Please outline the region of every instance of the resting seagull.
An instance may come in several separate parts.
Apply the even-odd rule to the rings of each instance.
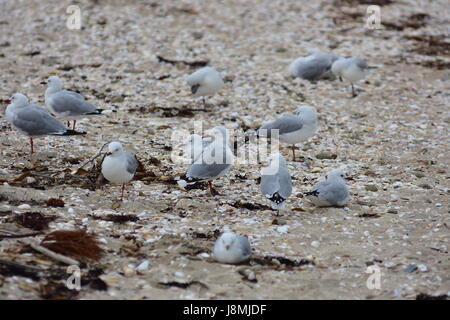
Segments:
[[[178,181],[178,184],[183,187],[189,184],[193,184],[200,181],[207,181],[209,186],[210,193],[214,196],[220,194],[212,187],[212,180],[225,175],[231,168],[234,161],[234,157],[232,152],[228,145],[228,130],[223,127],[219,126],[212,129],[213,137],[213,141],[204,148],[202,152],[189,167],[184,177]]]
[[[48,84],[48,87],[45,92],[45,103],[50,110],[55,114],[61,117],[62,119],[67,120],[67,125],[70,126],[70,120],[73,120],[73,129],[75,129],[76,123],[76,119],[91,115],[98,115],[107,110],[99,109],[94,105],[86,100],[81,94],[67,90],[63,90],[63,84],[59,77],[55,76],[52,76],[48,78],[47,82],[42,82],[42,84]]]
[[[218,262],[230,264],[237,264],[245,261],[249,259],[251,255],[251,247],[248,238],[244,236],[230,232],[225,232],[216,240],[215,245],[213,251],[213,256]]]
[[[286,163],[284,157],[278,153],[273,155],[269,159],[270,163],[268,167],[263,168],[261,171],[261,181],[260,186],[262,194],[270,200],[272,204],[272,208],[278,211],[284,208],[285,201],[292,193],[292,183],[291,176],[286,168]]]
[[[214,68],[210,67],[203,67],[195,72],[188,76],[187,81],[188,85],[190,86],[193,97],[202,97],[203,101],[204,107],[206,107],[205,96],[211,96],[224,87],[224,83],[220,74]]]
[[[344,173],[342,168],[338,168],[331,171],[327,174],[326,180],[320,182],[316,184],[311,192],[305,193],[306,198],[316,205],[321,207],[334,206],[343,206],[349,201],[349,196],[348,189],[344,181]]]
[[[333,63],[331,70],[342,82],[344,78],[351,83],[352,93],[352,97],[356,97],[357,95],[354,88],[354,83],[366,77],[369,72],[370,68],[364,60],[359,58],[353,58],[343,58],[339,59]]]
[[[334,54],[328,53],[324,53],[317,50],[313,50],[306,56],[298,58],[291,63],[289,67],[289,71],[293,77],[298,77],[306,80],[313,81],[330,78],[334,78],[331,69],[333,62],[340,58],[339,56]]]
[[[295,154],[295,144],[303,141],[313,136],[317,129],[317,113],[314,107],[304,105],[297,108],[295,114],[287,114],[275,120],[263,125],[258,131],[258,136],[271,138],[272,130],[278,130],[279,140],[282,142],[292,144],[293,160],[296,161]]]
[[[129,182],[133,177],[135,173],[138,166],[138,161],[135,155],[123,149],[121,143],[117,142],[111,142],[108,146],[108,151],[103,161],[101,171],[104,177],[110,182],[118,184],[122,184],[121,195],[120,200],[122,201],[124,196],[125,184]]]
[[[6,109],[6,117],[14,129],[28,136],[29,136],[31,151],[32,155],[34,152],[34,148],[33,137],[46,135],[65,136],[86,134],[83,132],[77,132],[73,130],[69,130],[64,124],[55,118],[45,109],[33,104],[30,104],[28,99],[24,94],[16,93],[9,99],[4,101],[9,104]]]

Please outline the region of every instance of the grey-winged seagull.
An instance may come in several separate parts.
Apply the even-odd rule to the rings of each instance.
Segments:
[[[187,81],[188,85],[190,86],[193,97],[202,97],[203,101],[204,107],[206,107],[205,96],[211,96],[224,87],[224,83],[220,74],[214,68],[210,67],[203,67],[188,76]]]
[[[29,137],[31,150],[32,155],[34,152],[34,148],[33,137],[46,135],[63,136],[86,134],[83,132],[78,132],[69,129],[61,122],[54,117],[45,109],[33,104],[30,104],[28,99],[25,95],[18,93],[14,93],[10,99],[4,101],[9,104],[6,109],[6,117],[13,128]]]
[[[350,57],[348,58],[340,58],[334,62],[331,68],[332,72],[342,81],[344,79],[350,82],[352,91],[352,97],[356,97],[357,95],[354,88],[354,83],[366,77],[369,72],[370,68],[364,59],[358,58],[354,58]]]
[[[277,153],[269,157],[270,164],[261,170],[261,180],[260,187],[262,194],[270,200],[272,205],[272,208],[279,211],[284,208],[285,201],[292,193],[292,183],[291,176],[286,167],[286,163],[284,158],[281,154]]]
[[[246,261],[250,258],[251,254],[251,247],[248,238],[239,234],[234,233],[230,232],[225,232],[216,240],[213,251],[213,257],[219,262],[229,264],[237,264]]]
[[[314,107],[304,105],[297,108],[294,114],[286,114],[279,118],[263,125],[258,131],[258,136],[263,137],[271,137],[272,130],[278,130],[278,135],[281,142],[287,143],[292,145],[293,159],[295,162],[295,144],[303,141],[313,136],[317,129],[317,113]]]
[[[138,161],[135,155],[123,149],[122,144],[118,142],[111,142],[108,146],[108,151],[103,161],[101,171],[104,177],[110,182],[118,184],[122,184],[120,201],[122,201],[124,196],[125,184],[129,182],[133,177],[135,173],[138,166]]]
[[[328,172],[325,180],[321,181],[314,186],[312,191],[305,193],[305,197],[317,206],[325,207],[326,206],[344,206],[348,202],[349,198],[349,194],[348,189],[344,181],[344,170],[341,166],[341,168],[335,169]]]
[[[75,129],[76,124],[76,120],[86,116],[94,115],[98,115],[107,110],[97,108],[95,105],[85,100],[85,98],[80,94],[76,92],[67,90],[63,90],[63,85],[61,79],[55,75],[48,78],[47,82],[43,82],[41,83],[49,85],[45,92],[45,103],[52,112],[67,121],[68,126],[70,126],[70,121],[73,120],[73,129]]]

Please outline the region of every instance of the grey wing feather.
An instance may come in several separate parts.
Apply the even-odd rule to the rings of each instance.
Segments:
[[[58,120],[45,110],[35,105],[32,105],[17,112],[12,124],[19,129],[31,136],[37,135],[56,134],[64,134],[67,130],[66,126]]]
[[[225,163],[223,164],[217,164],[215,163],[211,164],[197,163],[193,163],[188,169],[186,176],[190,178],[199,179],[208,179],[213,178],[219,176],[222,172],[230,167],[230,164]]]
[[[242,244],[242,248],[243,254],[247,256],[251,255],[251,247],[247,237],[240,235],[238,235],[240,243]]]
[[[292,194],[292,181],[291,176],[288,171],[284,168],[280,168],[279,175],[279,181],[280,187],[278,192],[280,196],[286,199]]]
[[[328,201],[330,203],[334,205],[335,205],[342,201],[347,197],[348,197],[348,190],[345,184],[339,183],[333,183],[333,184],[326,182],[322,182],[317,185],[318,187],[319,188],[313,188],[319,192],[319,199]]]
[[[279,178],[278,174],[273,174],[275,175],[262,175],[261,178],[260,189],[261,187],[261,193],[266,196],[269,196],[269,198],[274,194],[279,191],[280,187]]]
[[[270,137],[270,130],[277,129],[279,130],[279,135],[283,134],[293,132],[300,130],[303,126],[303,124],[301,120],[298,116],[292,115],[285,115],[280,118],[264,125],[259,129],[266,129],[268,137]]]
[[[79,95],[72,93],[66,93],[70,91],[61,91],[52,95],[51,100],[51,107],[58,113],[68,113],[68,115],[74,116],[81,115],[89,113],[95,113],[97,109],[95,105],[82,99],[81,95]]]
[[[124,152],[126,152],[127,160],[127,171],[132,174],[134,174],[135,173],[138,166],[138,161],[135,155],[127,151]]]

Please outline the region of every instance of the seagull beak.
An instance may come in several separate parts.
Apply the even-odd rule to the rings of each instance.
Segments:
[[[11,103],[11,100],[9,99],[4,99],[3,102],[5,103],[9,103],[7,104]]]
[[[212,136],[208,135],[203,135],[202,138],[212,138]]]
[[[46,85],[48,83],[45,81],[41,81],[40,84]]]
[[[107,152],[106,155],[107,156],[113,155],[112,154],[111,152]]]

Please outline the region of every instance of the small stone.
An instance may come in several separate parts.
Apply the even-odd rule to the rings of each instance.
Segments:
[[[396,214],[398,214],[398,210],[394,209],[388,209],[387,213]]]
[[[124,97],[120,96],[116,96],[112,98],[111,101],[113,103],[120,103],[124,101]]]
[[[418,266],[417,264],[417,269],[418,267],[419,271],[423,272],[427,272],[428,270],[427,266],[423,264],[419,264]]]
[[[31,209],[31,206],[28,204],[23,204],[19,206],[18,205],[18,209],[25,210],[27,210]]]
[[[365,190],[373,192],[377,192],[378,190],[377,186],[373,184],[367,184],[369,185],[365,185]]]
[[[417,265],[413,264],[410,264],[406,269],[405,267],[405,272],[410,273],[411,273],[418,269]]]
[[[135,273],[135,271],[131,268],[127,266],[123,267],[123,272],[125,277],[130,277],[134,275]]]
[[[136,268],[136,271],[141,272],[146,271],[148,269],[149,265],[149,260],[145,260],[139,264]]]
[[[412,173],[418,178],[422,178],[426,176],[425,175],[423,172],[417,171]]]
[[[0,213],[3,213],[11,211],[11,207],[8,205],[1,205],[0,208]]]
[[[312,246],[316,248],[318,248],[320,246],[320,242],[318,241],[313,241],[311,242],[311,246]]]
[[[442,205],[442,203],[436,203],[435,206],[437,207],[441,207]]]
[[[316,156],[317,159],[336,159],[337,157],[337,155],[335,154],[330,153],[332,152],[320,152],[322,153],[318,153]]]
[[[424,189],[432,189],[432,188],[429,184],[425,183],[421,184],[418,185],[418,186]]]

